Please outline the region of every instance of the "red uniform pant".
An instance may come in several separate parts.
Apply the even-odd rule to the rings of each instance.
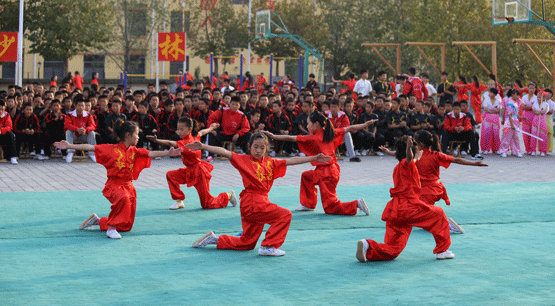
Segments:
[[[338,200],[336,189],[339,179],[339,173],[336,175],[325,175],[323,171],[318,168],[315,170],[310,170],[302,173],[300,193],[300,203],[304,206],[313,209],[317,206],[317,190],[315,186],[319,186],[322,204],[326,214],[347,215],[356,215],[358,206],[356,200],[349,202],[342,202]]]
[[[261,234],[265,224],[270,224],[264,239],[260,245],[265,246],[279,248],[285,240],[292,217],[292,213],[288,210],[271,203],[266,203],[267,207],[264,212],[250,212],[245,214],[241,213],[243,233],[240,237],[224,235],[219,236],[217,247],[219,249],[248,250],[254,249]],[[240,199],[244,204],[244,198]]]
[[[198,193],[202,209],[214,209],[227,207],[229,201],[229,197],[227,193],[220,193],[217,197],[213,197],[210,192],[210,179],[201,174],[195,177],[196,181],[194,185]],[[166,176],[171,194],[173,200],[184,200],[185,196],[180,187],[181,184],[188,184],[188,177],[186,168],[183,168],[167,172]]]
[[[449,225],[446,215],[440,207],[434,206],[427,206],[431,209],[422,209],[417,205],[413,205],[409,204],[403,214],[403,219],[386,222],[386,231],[383,245],[367,238],[369,245],[366,255],[366,258],[371,261],[388,260],[393,260],[402,252],[406,245],[413,226],[419,227],[433,234],[434,238],[436,242],[436,246],[433,252],[437,254],[448,250],[451,243]]]
[[[108,230],[109,225],[115,227],[117,231],[130,231],[133,227],[136,209],[136,191],[132,183],[125,185],[116,185],[106,186],[103,192],[103,194],[111,204],[111,211],[108,217],[102,217],[99,221],[100,229],[104,231]]]

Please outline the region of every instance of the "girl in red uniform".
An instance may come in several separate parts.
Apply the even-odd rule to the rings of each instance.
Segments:
[[[480,84],[479,80],[478,80],[477,76],[472,76],[472,83],[464,85],[464,90],[466,91],[470,90],[471,94],[471,103],[477,125],[480,125],[482,121],[482,116],[481,111],[482,105],[481,96],[483,92],[489,90],[485,84]],[[461,87],[461,85],[455,84],[456,87]]]
[[[320,190],[322,205],[326,214],[349,215],[356,215],[357,208],[369,216],[369,210],[365,203],[363,198],[349,202],[342,202],[338,200],[336,188],[340,178],[340,170],[335,153],[336,148],[342,144],[346,132],[355,132],[368,126],[376,122],[377,120],[370,120],[363,124],[353,125],[343,128],[334,129],[328,117],[314,111],[309,117],[307,121],[307,128],[311,134],[294,136],[284,135],[274,135],[268,132],[265,132],[269,137],[279,141],[290,141],[297,142],[300,151],[308,156],[313,156],[319,153],[323,153],[328,156],[332,156],[331,162],[324,163],[318,162],[312,162],[312,165],[316,166],[315,170],[311,170],[303,172],[301,180],[300,201],[301,205],[295,209],[301,211],[313,211],[317,203],[317,191],[316,186],[319,186]]]
[[[192,151],[186,148],[185,145],[192,142],[199,141],[202,136],[207,134],[219,127],[219,123],[214,123],[207,129],[197,131],[197,122],[188,117],[183,117],[178,120],[176,133],[182,139],[179,141],[163,140],[159,139],[155,136],[147,136],[147,138],[160,144],[171,147],[177,147],[183,150],[181,154],[183,164],[187,167],[176,170],[170,171],[166,175],[172,199],[176,202],[168,209],[173,210],[184,208],[184,202],[185,196],[180,188],[180,184],[187,184],[187,187],[195,187],[198,193],[201,205],[203,209],[214,209],[227,207],[229,201],[235,207],[237,204],[237,199],[233,190],[230,190],[226,193],[222,193],[215,197],[210,194],[210,188],[209,184],[214,166],[201,159],[201,151]]]
[[[296,157],[285,160],[274,159],[266,156],[269,144],[267,136],[261,133],[256,133],[251,136],[249,143],[250,155],[237,154],[220,147],[208,146],[197,141],[186,145],[186,148],[193,150],[205,150],[229,158],[233,166],[238,170],[242,177],[245,189],[240,194],[240,207],[243,230],[243,234],[239,237],[224,235],[218,237],[211,231],[194,242],[192,246],[196,248],[202,248],[209,244],[216,244],[218,249],[249,250],[254,249],[266,223],[271,224],[258,252],[259,255],[268,256],[282,256],[286,253],[278,249],[285,240],[292,216],[290,211],[270,202],[268,196],[274,180],[285,175],[287,166],[316,161],[321,162],[331,161],[331,157],[320,154],[309,157]]]
[[[118,120],[115,125],[114,131],[121,142],[115,145],[110,144],[94,145],[84,144],[76,145],[63,141],[54,143],[55,147],[62,150],[71,149],[95,152],[96,162],[106,167],[108,179],[102,193],[112,204],[109,216],[100,218],[94,213],[82,223],[79,229],[87,229],[99,224],[101,231],[107,231],[107,237],[114,239],[122,238],[118,231],[130,231],[133,226],[136,208],[136,192],[131,180],[136,180],[143,169],[150,167],[151,158],[170,156],[178,156],[182,150],[172,148],[168,151],[149,151],[145,149],[135,147],[138,141],[138,127],[134,122]]]
[[[421,187],[419,174],[415,162],[411,136],[406,136],[396,142],[396,157],[399,161],[393,172],[394,187],[390,189],[392,200],[388,202],[382,215],[382,220],[386,222],[386,231],[383,245],[369,239],[359,240],[357,247],[356,257],[360,262],[386,260],[394,260],[405,248],[413,226],[420,227],[433,234],[436,244],[434,251],[437,259],[449,259],[454,258],[454,254],[448,250],[451,243],[449,229],[449,224],[444,212],[440,207],[428,205],[421,201],[419,197]]]

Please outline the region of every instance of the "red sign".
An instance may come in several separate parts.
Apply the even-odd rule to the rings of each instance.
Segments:
[[[164,61],[181,62],[185,61],[186,41],[186,33],[158,33],[158,61]]]
[[[17,56],[18,36],[18,32],[0,32],[0,62],[17,62]]]

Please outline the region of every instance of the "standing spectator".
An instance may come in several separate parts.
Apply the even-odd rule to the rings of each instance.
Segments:
[[[84,80],[83,79],[80,75],[78,71],[75,71],[75,77],[73,77],[73,85],[74,85],[76,89],[83,90],[83,84]]]
[[[368,96],[369,96],[372,91],[372,87],[371,82],[373,79],[372,77],[372,80],[368,80],[368,71],[364,69],[362,70],[361,71],[361,79],[356,82],[355,85],[353,89],[353,93],[357,95]]]

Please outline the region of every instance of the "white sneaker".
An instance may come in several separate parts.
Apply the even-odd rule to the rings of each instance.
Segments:
[[[531,156],[535,156],[536,154],[536,152],[534,152],[530,153]]]
[[[449,226],[451,235],[452,234],[465,234],[465,230],[459,225],[451,218],[448,218]]]
[[[367,155],[369,151],[369,150],[366,149],[361,152],[362,156],[367,156]]]
[[[48,160],[51,158],[48,156],[44,156],[43,154],[42,159],[43,160]]]
[[[490,153],[488,151],[484,151],[483,150],[482,155],[487,155]]]
[[[109,229],[107,232],[107,237],[113,239],[120,239],[123,237],[114,229]]]
[[[467,152],[465,151],[461,151],[461,155],[463,156],[466,156],[467,154]]]
[[[29,153],[29,156],[33,157],[37,154],[33,151]]]
[[[184,204],[183,201],[175,201],[170,207],[169,209],[171,210],[175,210],[179,209],[184,208]]]
[[[362,155],[361,151],[357,150],[355,150],[355,155],[357,156],[361,156]]]
[[[18,163],[18,162],[16,157],[12,157],[10,160],[11,164],[17,165]]]
[[[545,153],[541,153],[540,156],[543,157],[545,156]]]
[[[522,158],[524,156],[520,153],[518,153],[517,156],[518,158]]]
[[[507,156],[507,154],[506,153],[502,153],[501,156],[502,158],[506,158]]]
[[[44,158],[45,157],[40,154],[38,154],[34,156],[34,159],[37,160],[43,160]]]
[[[298,206],[295,210],[298,211],[314,211],[314,209],[307,207],[303,205]]]
[[[261,246],[258,251],[258,254],[262,256],[284,256],[285,254],[285,252],[281,250],[277,249],[273,247]]]
[[[384,156],[385,154],[384,153],[380,151],[377,151],[375,152],[377,156]]]
[[[369,215],[369,210],[363,198],[362,197],[358,199],[357,200],[357,205],[359,209],[367,215]]]
[[[440,253],[436,254],[436,259],[439,260],[447,259],[451,259],[455,257],[455,254],[448,250],[447,251]]]
[[[88,155],[91,160],[96,163],[96,158],[94,152],[90,152],[89,155]]]
[[[306,154],[301,152],[297,155],[300,157],[306,157]]]
[[[271,157],[275,157],[276,156],[276,152],[274,151],[273,150],[270,154]]]
[[[366,254],[369,247],[369,245],[366,239],[365,239],[358,241],[357,246],[356,258],[361,262],[367,262]]]
[[[482,160],[484,159],[483,156],[479,155],[481,154],[476,154],[476,155],[471,157],[472,160]]]
[[[453,155],[458,155],[458,150],[455,149],[453,152]]]
[[[79,227],[80,230],[83,230],[91,227],[94,225],[98,225],[98,221],[101,219],[94,213],[92,215],[82,222],[82,223]]]
[[[202,237],[195,241],[192,246],[194,248],[204,248],[206,245],[211,244],[217,244],[218,240],[218,238],[219,237],[215,236],[214,232],[210,231]]]
[[[72,162],[73,154],[75,153],[68,153],[66,157],[66,161],[67,163],[71,163]]]
[[[229,201],[233,207],[236,207],[238,203],[238,200],[236,195],[234,191],[230,189],[228,192],[229,196]]]

